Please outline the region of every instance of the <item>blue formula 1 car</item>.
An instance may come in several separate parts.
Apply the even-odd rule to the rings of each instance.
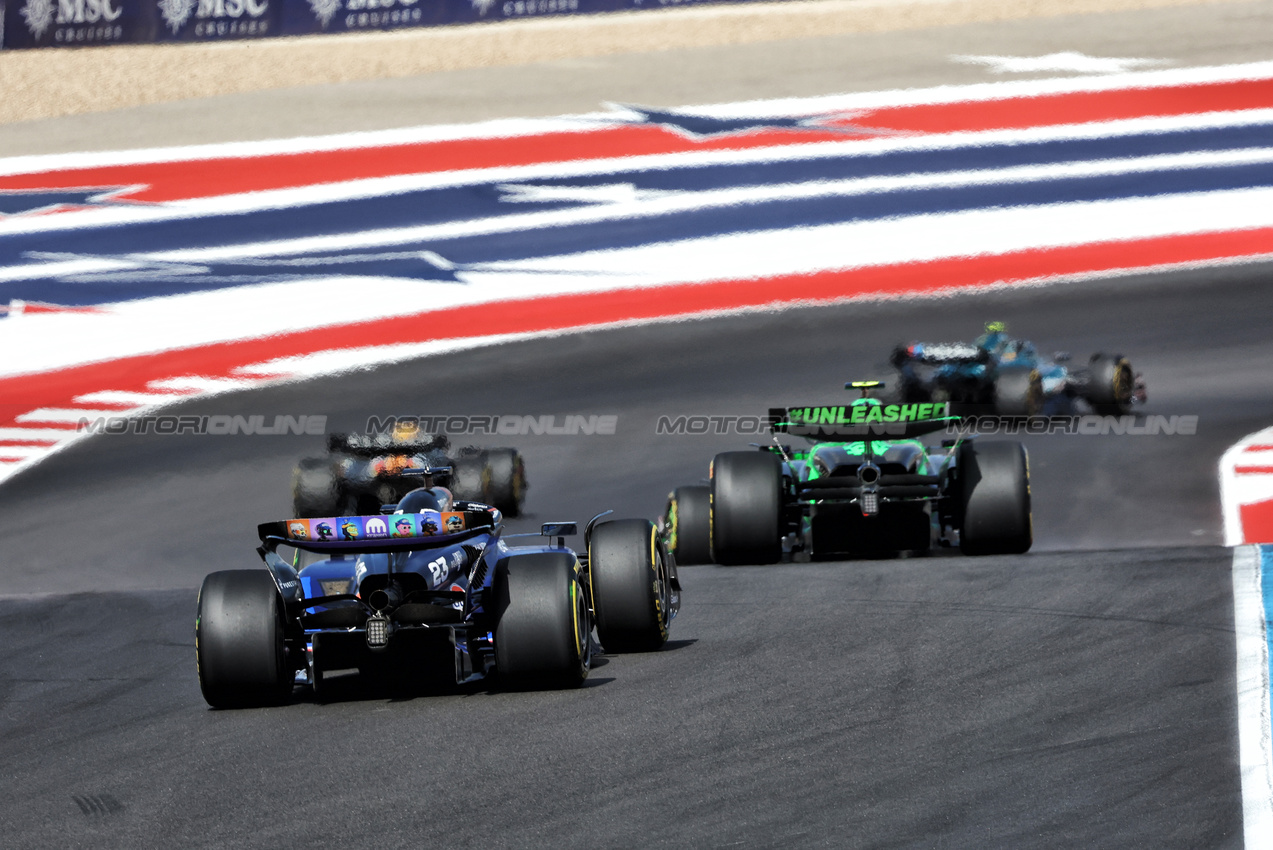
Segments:
[[[541,545],[510,546],[497,508],[473,502],[445,503],[445,489],[424,487],[412,491],[381,515],[306,518],[261,524],[258,529],[265,569],[220,571],[207,576],[199,592],[196,638],[199,682],[206,701],[214,707],[247,707],[286,702],[296,685],[308,685],[321,695],[329,683],[352,672],[405,686],[452,685],[493,677],[506,687],[549,688],[579,686],[588,674],[597,639],[606,653],[656,650],[666,643],[669,625],[680,609],[680,587],[674,566],[648,520],[603,521],[604,513],[587,523],[583,553],[566,548],[563,537],[577,533],[575,523],[545,523]],[[290,561],[278,550],[296,552]]]
[[[1003,322],[991,322],[986,325],[986,333],[971,343],[955,342],[938,343],[916,342],[895,348],[890,358],[899,375],[899,400],[905,402],[954,402],[965,410],[1008,416],[1058,415],[1075,412],[1075,402],[1082,401],[1096,414],[1122,415],[1147,398],[1143,377],[1134,372],[1128,359],[1120,354],[1099,353],[1092,355],[1086,368],[1070,368],[1069,355],[1063,352],[1044,358],[1031,342],[1008,336]]]
[[[957,423],[949,403],[885,404],[867,394],[884,386],[875,380],[849,383],[863,395],[849,404],[772,409],[769,417],[776,435],[801,436],[810,442],[806,449],[778,443],[756,446],[760,450],[717,453],[711,464],[708,487],[680,487],[672,494],[661,524],[665,544],[678,563],[769,564],[785,559],[871,556],[928,551],[932,545],[957,545],[965,555],[1018,554],[1029,550],[1033,540],[1028,456],[1020,442],[949,439],[939,447],[925,446],[918,438]]]

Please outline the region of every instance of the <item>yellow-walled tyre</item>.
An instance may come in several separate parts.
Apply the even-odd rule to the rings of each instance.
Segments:
[[[1087,391],[1087,399],[1096,413],[1102,415],[1121,415],[1130,412],[1135,384],[1135,376],[1130,363],[1126,358],[1119,355],[1097,354],[1092,357],[1089,367],[1090,376]]]
[[[710,487],[703,485],[679,487],[670,495],[667,514],[668,549],[675,558],[678,566],[708,564],[712,563],[711,550],[711,516]]]
[[[501,683],[517,688],[566,688],[579,686],[587,677],[591,663],[591,624],[586,588],[581,584],[579,563],[570,552],[534,552],[511,555],[498,563],[493,586],[498,621],[494,632],[497,670]]]
[[[589,545],[589,572],[598,636],[607,653],[655,651],[666,643],[671,616],[671,585],[666,562],[660,549],[654,524],[645,519],[627,519],[604,523],[593,530]]]

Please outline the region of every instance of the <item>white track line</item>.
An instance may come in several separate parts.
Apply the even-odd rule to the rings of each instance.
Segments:
[[[194,391],[202,394],[237,390],[258,386],[261,382],[255,379],[239,379],[197,376],[185,376],[156,381],[152,381],[147,385],[153,389],[168,390]]]
[[[60,442],[74,437],[77,431],[72,428],[24,428],[0,427],[0,441],[11,442]]]
[[[127,415],[131,411],[123,410],[63,408],[39,408],[15,417],[17,422],[54,423],[61,423],[78,424],[82,418],[94,419],[104,417]]]
[[[33,457],[42,456],[50,450],[46,447],[36,446],[0,446],[0,460],[14,461],[25,460]]]
[[[189,397],[189,393],[170,392],[166,393],[147,393],[131,391],[109,390],[104,390],[77,396],[72,401],[87,404],[97,403],[112,404],[129,404],[140,406],[173,402]]]

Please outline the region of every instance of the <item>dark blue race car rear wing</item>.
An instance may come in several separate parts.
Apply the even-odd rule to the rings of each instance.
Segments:
[[[498,512],[492,510],[440,511],[426,510],[418,513],[295,519],[265,523],[258,526],[258,536],[268,546],[286,545],[317,553],[334,552],[373,553],[424,549],[449,545],[495,528]]]

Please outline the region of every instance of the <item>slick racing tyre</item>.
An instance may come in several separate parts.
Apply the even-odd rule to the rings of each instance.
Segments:
[[[1000,369],[994,384],[995,412],[1002,416],[1037,416],[1042,409],[1043,395],[1041,379],[1038,370],[1028,368]]]
[[[669,497],[666,519],[668,536],[667,545],[678,565],[695,565],[711,563],[711,516],[710,487],[701,485],[678,487]]]
[[[265,570],[216,571],[205,578],[199,593],[196,626],[196,645],[198,672],[202,693],[209,705],[218,708],[250,707],[277,704],[288,698],[292,691],[294,672],[286,663],[283,604],[272,578]]]
[[[1111,355],[1099,353],[1092,356],[1089,368],[1089,381],[1087,389],[1087,399],[1096,413],[1102,415],[1121,415],[1130,412],[1135,382],[1135,377],[1129,361],[1120,355]]]
[[[452,471],[448,487],[456,500],[473,501],[485,504],[490,504],[489,485],[485,453],[462,453],[449,461]]]
[[[780,521],[782,508],[781,467],[778,458],[768,451],[728,452],[716,455],[711,469],[711,553],[715,563],[725,565],[768,564],[777,563],[782,554]]]
[[[295,517],[323,517],[340,515],[337,477],[330,460],[319,458],[307,458],[300,461],[294,471],[292,485],[294,512]]]
[[[528,688],[562,688],[579,686],[588,674],[591,662],[591,623],[586,591],[580,582],[578,562],[574,555],[564,552],[537,552],[511,555],[498,563],[494,579],[495,609],[499,618],[494,632],[497,670],[501,681],[511,687]]]
[[[602,645],[608,653],[652,651],[662,647],[667,640],[671,614],[671,585],[666,563],[659,549],[655,525],[645,519],[626,519],[601,524],[594,529],[589,544],[589,570],[593,607],[598,635]]]
[[[497,448],[489,450],[486,454],[490,490],[489,495],[490,503],[508,517],[520,516],[527,488],[523,458],[515,448]]]
[[[1018,554],[1028,551],[1032,544],[1031,497],[1029,483],[1028,458],[1024,446],[1015,442],[974,442],[962,444],[957,459],[957,496],[960,508],[960,550],[967,555]]]

